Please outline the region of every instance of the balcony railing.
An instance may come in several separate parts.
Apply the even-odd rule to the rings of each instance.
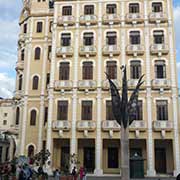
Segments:
[[[78,82],[78,88],[83,90],[86,89],[96,89],[97,85],[96,81],[94,80],[81,80],[79,81]]]
[[[143,16],[141,13],[128,13],[126,16],[126,21],[127,23],[131,23],[135,24],[138,23],[142,23],[144,21]]]
[[[168,120],[156,120],[154,121],[153,122],[153,127],[155,131],[162,131],[163,130],[168,131],[172,131],[173,127],[173,122]]]
[[[133,121],[129,128],[130,128],[130,131],[134,131],[138,130],[141,131],[145,131],[147,127],[146,124],[146,122],[142,120],[136,120],[134,121]]]
[[[54,82],[54,89],[56,90],[65,89],[69,89],[69,90],[73,88],[73,84],[71,80],[58,80]]]
[[[80,131],[85,131],[86,130],[91,131],[95,131],[96,127],[96,122],[95,121],[91,121],[90,119],[90,121],[82,120],[83,121],[78,121],[77,124],[77,130]]]
[[[109,90],[110,86],[109,87],[109,82],[106,78],[106,80],[103,80],[102,83],[102,89],[107,90]],[[120,84],[118,79],[112,79],[112,80],[118,89],[120,88]]]
[[[158,54],[156,55],[160,56],[164,54],[168,54],[169,53],[169,49],[167,44],[155,44],[151,45],[151,49],[150,47],[151,51],[151,54]]]
[[[79,54],[83,56],[88,56],[86,55],[91,56],[95,56],[97,53],[96,47],[94,46],[81,46],[80,49]]]
[[[75,17],[73,16],[60,16],[58,19],[58,25],[60,26],[64,26],[71,25],[75,24]]]
[[[56,52],[57,56],[72,56],[73,54],[73,47],[69,46],[63,46],[59,48],[58,47]]]
[[[103,55],[108,55],[112,56],[115,55],[119,55],[120,53],[120,47],[116,45],[105,45],[103,48]]]
[[[16,90],[14,93],[14,98],[17,99],[21,99],[23,97],[24,91],[22,90]]]
[[[23,70],[24,68],[24,61],[18,61],[16,64],[16,70]]]
[[[116,24],[120,23],[120,15],[116,14],[105,14],[105,16],[104,14],[102,19],[104,24]]]
[[[102,121],[102,130],[105,131],[110,131],[111,130],[116,131],[120,131],[120,127],[121,128],[119,124],[118,124],[116,120],[104,120],[106,121]]]
[[[138,82],[138,79],[129,79],[127,83],[128,85],[129,90],[130,89],[134,89],[136,86]],[[143,89],[141,88],[145,88],[145,84],[143,83],[140,88]]]
[[[150,13],[149,17],[149,21],[152,22],[160,23],[163,22],[167,22],[168,20],[167,14],[163,12],[156,13],[154,12],[152,13]]]
[[[152,81],[152,88],[155,89],[163,88],[168,89],[171,87],[171,80],[167,79],[155,79],[153,80]]]
[[[126,47],[126,51],[127,55],[132,55],[136,56],[139,55],[143,55],[144,53],[144,45],[136,44],[138,45],[129,45]]]
[[[52,129],[55,130],[60,130],[69,131],[71,129],[71,125],[69,121],[67,120],[61,121],[63,120],[56,120],[58,121],[53,121],[52,124]]]
[[[97,16],[95,15],[81,15],[80,18],[80,24],[84,24],[88,25],[93,24],[97,24]]]

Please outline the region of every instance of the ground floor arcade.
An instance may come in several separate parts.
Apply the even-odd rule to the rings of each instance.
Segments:
[[[153,142],[153,155],[154,159],[148,159],[147,143],[146,139],[131,139],[129,144],[130,152],[130,166],[132,169],[132,164],[137,162],[132,161],[133,157],[138,155],[142,161],[141,165],[143,166],[143,173],[146,177],[148,168],[148,161],[152,161],[155,169],[156,175],[173,175],[174,169],[173,141],[164,139],[155,139]],[[99,162],[102,169],[103,174],[120,174],[121,150],[120,144],[120,140],[116,139],[102,139],[102,145],[101,162]],[[82,166],[85,167],[88,173],[94,173],[96,166],[96,139],[77,139],[77,155],[78,167]],[[53,147],[52,166],[55,168],[59,168],[63,171],[69,168],[69,166],[71,159],[71,154],[70,156],[71,149],[70,145],[71,143],[70,139],[53,139]]]

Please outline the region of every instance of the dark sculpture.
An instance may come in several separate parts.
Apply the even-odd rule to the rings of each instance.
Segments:
[[[121,175],[121,180],[129,180],[129,130],[128,128],[135,118],[134,117],[137,111],[138,103],[138,98],[140,86],[144,83],[143,82],[142,80],[144,75],[141,76],[137,84],[135,89],[131,95],[131,96],[128,102],[128,92],[127,81],[126,66],[122,66],[121,69],[123,70],[122,87],[122,98],[120,95],[118,90],[116,86],[110,78],[110,76],[106,73],[108,79],[110,84],[111,93],[112,101],[112,109],[114,116],[117,121],[121,126]]]
[[[121,97],[118,90],[116,86],[110,78],[108,74],[106,72],[107,79],[109,80],[111,92],[112,102],[112,108],[114,116],[118,123],[121,125],[123,124],[123,125],[125,129],[133,122],[134,118],[134,116],[136,113],[137,108],[138,104],[138,98],[140,86],[145,82],[142,80],[144,76],[144,75],[141,76],[137,84],[135,89],[132,94],[128,102],[128,94],[127,79],[126,66],[122,66],[121,69],[123,70],[122,89],[122,99]]]
[[[49,0],[49,7],[50,9],[54,8],[54,0]]]

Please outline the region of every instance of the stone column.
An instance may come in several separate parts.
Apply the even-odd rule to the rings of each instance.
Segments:
[[[47,131],[47,140],[46,147],[50,152],[52,155],[52,124],[53,112],[54,94],[54,83],[55,75],[56,57],[56,42],[58,37],[57,34],[57,26],[58,10],[58,6],[56,2],[55,1],[54,10],[54,19],[52,33],[52,55],[51,62],[50,79],[50,83],[48,91],[48,114]],[[50,160],[52,157],[51,155]]]
[[[102,115],[101,106],[101,91],[102,75],[102,46],[103,48],[102,39],[102,2],[99,2],[98,4],[99,8],[98,17],[98,34],[97,38],[98,40],[98,47],[97,45],[98,51],[98,55],[97,72],[97,108],[97,120],[96,137],[96,142],[95,147],[96,145],[95,151],[96,153],[95,158],[96,156],[95,165],[95,169],[94,173],[97,175],[101,175],[103,174],[102,167],[102,145],[101,128],[101,118],[102,120],[101,113]]]
[[[44,112],[45,107],[44,98],[45,91],[46,83],[45,85],[46,81],[46,66],[47,62],[48,48],[48,38],[49,26],[48,17],[46,17],[45,35],[43,51],[44,52],[43,55],[42,73],[41,78],[41,88],[40,103],[40,107],[39,124],[38,139],[38,143],[37,150],[38,152],[41,151],[42,147],[42,134],[43,128]]]
[[[148,0],[145,0],[144,3],[144,8],[145,26],[144,34],[145,38],[144,42],[145,46],[146,64],[146,75],[145,73],[146,79],[146,89],[147,93],[146,97],[147,109],[147,120],[148,130],[147,147],[147,176],[155,176],[154,157],[154,142],[152,134],[152,104],[151,85],[151,68],[150,70],[151,64],[150,53],[149,48],[150,50],[150,33],[148,17],[148,7],[149,3]]]
[[[24,90],[23,105],[23,115],[21,120],[21,124],[20,141],[20,155],[24,155],[25,154],[24,149],[25,151],[25,145],[26,133],[26,129],[28,116],[27,111],[28,113],[28,96],[29,88],[30,70],[30,64],[32,56],[32,47],[31,43],[32,41],[33,23],[34,23],[33,20],[34,20],[33,17],[29,20],[29,26],[28,30],[29,34],[29,38],[25,43],[26,47],[26,51],[24,51],[28,54],[26,55],[27,59],[26,66],[24,72],[26,72],[23,77]]]

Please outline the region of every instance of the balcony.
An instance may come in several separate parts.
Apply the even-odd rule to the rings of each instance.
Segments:
[[[62,16],[58,18],[58,24],[59,26],[63,26],[74,25],[75,23],[75,17],[73,16]]]
[[[73,56],[73,47],[69,46],[63,46],[59,48],[57,48],[56,55],[59,57]]]
[[[143,55],[144,53],[144,46],[142,45],[138,44],[136,45],[129,45],[126,47],[126,51],[127,55],[131,55],[135,56],[135,57],[139,55]]]
[[[153,44],[152,46],[151,44],[150,51],[151,49],[151,54],[160,56],[165,55],[169,53],[169,49],[167,44]]]
[[[105,131],[120,131],[120,127],[121,128],[119,124],[118,124],[116,120],[104,120],[106,121],[102,121],[102,130]]]
[[[105,90],[109,90],[110,86],[109,87],[109,82],[106,78],[106,80],[103,80],[102,83],[102,89]],[[112,80],[118,89],[120,89],[120,87],[119,80],[115,79]]]
[[[70,90],[73,88],[73,84],[72,81],[68,80],[57,80],[59,81],[55,81],[54,84],[54,88],[55,90],[59,90],[63,89]]]
[[[149,21],[152,23],[161,23],[169,21],[168,20],[167,14],[163,12],[156,13],[152,12],[154,13],[150,13],[149,17]]]
[[[103,48],[103,55],[109,55],[111,57],[117,55],[121,54],[120,53],[120,47],[116,45],[105,45]]]
[[[16,90],[14,94],[14,98],[18,100],[22,98],[23,96],[24,91],[22,90]]]
[[[136,131],[137,130],[142,131],[146,131],[147,125],[146,127],[146,122],[142,120],[136,120],[134,121],[133,121],[129,128],[131,132],[132,131]]]
[[[161,88],[166,89],[170,89],[171,87],[171,80],[167,79],[154,79],[153,81],[152,79],[151,85],[152,83],[152,88],[155,89],[160,89]]]
[[[78,81],[78,89],[83,90],[89,89],[93,90],[96,89],[97,85],[97,84],[95,80],[82,80]]]
[[[114,14],[105,14],[105,16],[104,14],[102,18],[103,24],[111,24],[109,25],[113,24],[117,24],[120,23],[120,15]]]
[[[18,61],[16,64],[16,71],[21,70],[25,69],[24,68],[24,61]]]
[[[77,124],[77,130],[80,131],[86,131],[84,130],[91,131],[95,131],[96,127],[96,122],[91,120],[81,120],[83,121],[78,121]]]
[[[172,131],[173,127],[173,122],[172,121],[162,120],[155,120],[154,122],[153,120],[153,125],[154,131],[162,131],[163,130],[168,131]]]
[[[83,56],[95,56],[97,53],[96,47],[94,46],[81,46],[79,52],[80,55]]]
[[[129,23],[135,24],[139,23],[143,23],[144,19],[142,14],[138,13],[128,13],[126,16],[126,22]]]
[[[128,85],[128,89],[135,89],[136,86],[138,82],[138,79],[129,79],[127,83]],[[143,83],[140,88],[142,89],[145,88],[145,83]]]
[[[56,120],[58,121],[53,121],[52,124],[52,129],[55,131],[63,130],[64,131],[69,131],[71,129],[71,125],[69,121],[67,120],[62,120],[64,121],[60,120]]]
[[[97,24],[98,20],[97,22],[97,16],[95,15],[81,15],[80,18],[80,24],[85,25],[92,25]]]

